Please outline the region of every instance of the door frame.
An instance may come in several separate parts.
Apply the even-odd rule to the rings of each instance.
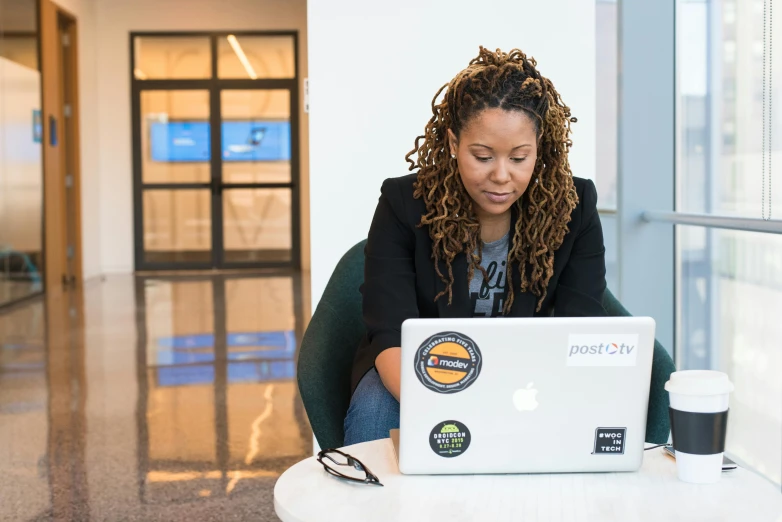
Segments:
[[[40,54],[42,93],[43,157],[44,183],[44,288],[47,293],[59,292],[82,282],[81,170],[80,165],[80,114],[78,72],[78,22],[77,18],[50,0],[41,0],[39,4]],[[68,264],[68,189],[73,193],[73,247],[71,271]],[[64,53],[68,53],[68,58],[71,65],[67,88],[71,98],[69,116],[65,112],[66,90],[64,68]],[[64,45],[61,37],[62,25],[69,38],[69,45]],[[66,175],[71,175],[71,188],[66,188]],[[71,149],[69,169],[66,147]]]
[[[300,148],[298,31],[292,31],[140,31],[129,33],[130,59],[133,179],[134,237],[134,262],[136,272],[179,270],[290,268],[301,268],[301,152]],[[290,90],[291,160],[291,178],[289,183],[222,183],[222,154],[210,154],[210,181],[189,183],[144,183],[143,178],[141,142],[141,95],[144,91],[193,90],[208,90],[210,99],[210,149],[218,152],[222,147],[221,92],[225,90],[266,90],[281,89]],[[225,263],[223,257],[222,189],[241,189],[288,188],[291,192],[291,260],[286,262],[239,262]],[[144,221],[143,194],[145,190],[173,190],[178,189],[209,189],[211,197],[211,262],[149,262],[144,259]],[[218,39],[232,34],[236,36],[284,36],[293,37],[294,77],[289,79],[218,79]],[[211,53],[211,79],[154,79],[140,80],[135,77],[135,37],[209,37]]]

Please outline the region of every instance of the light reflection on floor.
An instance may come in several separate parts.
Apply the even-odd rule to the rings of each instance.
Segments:
[[[308,301],[300,276],[291,272],[233,277],[141,278],[118,276],[88,284],[85,291],[63,299],[48,298],[32,302],[0,316],[0,491],[0,520],[210,520],[228,516],[239,519],[274,520],[271,493],[276,477],[292,464],[311,454],[311,433],[295,382],[295,360],[307,313],[300,304]]]

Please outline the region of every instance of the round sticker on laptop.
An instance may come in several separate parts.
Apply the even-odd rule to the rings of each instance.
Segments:
[[[432,429],[430,437],[430,445],[433,451],[438,455],[442,457],[451,458],[456,457],[464,453],[470,445],[471,437],[469,430],[463,423],[452,420],[439,423]]]
[[[454,332],[443,332],[432,336],[423,343],[415,353],[415,371],[418,378],[423,385],[433,391],[446,394],[459,392],[470,386],[480,374],[482,359],[480,351],[474,341],[465,335]]]

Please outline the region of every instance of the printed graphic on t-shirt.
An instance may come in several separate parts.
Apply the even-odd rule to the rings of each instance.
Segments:
[[[471,307],[474,317],[496,317],[501,315],[506,297],[507,273],[507,265],[510,231],[504,237],[496,241],[483,244],[481,255],[481,265],[486,271],[486,279],[480,269],[476,268],[470,283],[470,289]]]
[[[501,315],[506,295],[506,260],[499,263],[496,261],[491,261],[486,268],[488,280],[484,279],[480,271],[476,271],[476,275],[480,276],[482,280],[478,291],[471,291],[471,298],[473,313],[474,317],[496,317]],[[470,290],[474,290],[473,284]]]

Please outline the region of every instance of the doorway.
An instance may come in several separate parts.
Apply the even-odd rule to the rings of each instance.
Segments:
[[[48,293],[69,290],[81,283],[82,273],[81,208],[80,141],[78,70],[78,27],[76,18],[49,0],[43,0],[40,5],[42,92],[42,112],[39,123],[43,149],[44,179],[44,217],[45,286]]]
[[[164,270],[300,267],[298,100],[296,50],[296,32],[268,33],[135,33],[131,35],[134,178],[135,262],[137,271]]]

